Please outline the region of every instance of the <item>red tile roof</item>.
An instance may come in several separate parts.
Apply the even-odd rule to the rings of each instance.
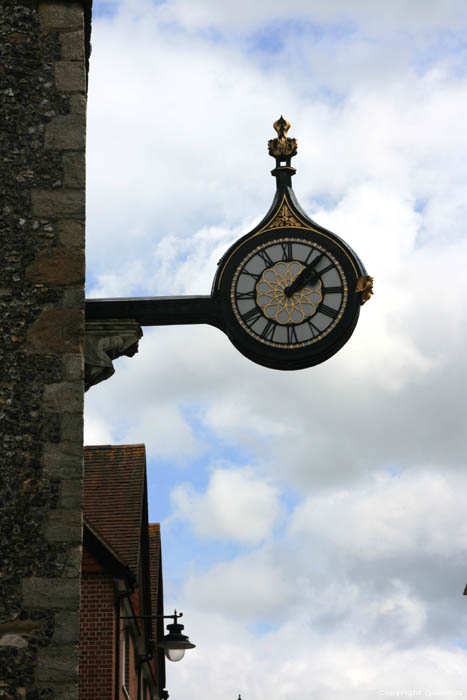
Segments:
[[[84,506],[84,516],[111,546],[132,571],[137,575],[139,563],[144,489],[146,477],[146,464],[145,447],[142,443],[135,445],[84,446],[84,469],[85,473],[83,494]]]

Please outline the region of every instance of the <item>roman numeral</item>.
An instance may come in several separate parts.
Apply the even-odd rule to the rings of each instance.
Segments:
[[[324,256],[324,253],[319,253],[317,257],[312,261],[314,266],[316,267],[316,266],[321,260]],[[316,249],[312,248],[303,264],[306,265],[310,263],[310,259]]]
[[[251,277],[256,281],[259,279],[260,275],[255,273],[250,272],[244,269],[241,273],[242,275],[246,275]]]
[[[255,293],[254,291],[250,291],[248,292],[244,292],[236,294],[236,299],[239,300],[254,300],[255,298]]]
[[[275,323],[274,323],[270,320],[268,320],[265,327],[261,333],[261,338],[265,339],[266,340],[273,340],[274,335],[276,327]]]
[[[325,305],[326,304],[321,304],[319,307],[319,311],[323,313],[325,315],[333,319],[335,319],[338,314],[338,310],[332,308]]]
[[[307,320],[307,321],[313,336],[314,337],[318,335],[320,335],[321,331],[316,327],[310,319]]]
[[[290,344],[297,343],[298,339],[295,328],[294,326],[288,326],[286,327],[287,331],[287,343]]]
[[[324,268],[318,271],[320,276],[324,274],[328,271],[332,269],[334,269],[334,265],[331,263]]]
[[[293,251],[292,244],[289,240],[285,242],[281,242],[282,252],[282,261],[285,261],[292,260],[293,256]]]
[[[329,287],[323,286],[322,289],[323,294],[331,294],[342,293],[343,289],[343,285],[338,285],[340,286],[331,286]]]
[[[268,254],[266,250],[261,250],[257,252],[259,253],[258,254],[262,259],[267,267],[272,267],[274,263]]]
[[[254,324],[258,319],[262,317],[262,313],[261,312],[257,307],[253,307],[253,308],[244,314],[243,315],[243,320],[250,326]]]

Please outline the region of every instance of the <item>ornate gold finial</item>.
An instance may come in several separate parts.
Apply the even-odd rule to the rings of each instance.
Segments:
[[[355,291],[361,293],[361,302],[362,306],[366,301],[368,301],[373,293],[373,282],[374,278],[370,276],[363,276],[358,279]]]
[[[291,125],[289,121],[287,120],[282,116],[273,124],[273,128],[274,128],[278,135],[279,139],[281,139],[287,136],[287,133]]]
[[[277,161],[286,160],[286,165],[290,166],[290,161],[291,157],[295,156],[297,152],[297,140],[287,137],[288,130],[292,124],[281,115],[279,119],[274,122],[273,126],[278,135],[278,137],[268,141],[268,149],[271,156],[276,158]]]

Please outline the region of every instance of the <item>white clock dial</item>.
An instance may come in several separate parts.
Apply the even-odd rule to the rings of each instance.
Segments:
[[[344,273],[338,260],[323,246],[298,237],[276,238],[253,249],[238,265],[231,284],[231,302],[235,316],[242,327],[247,333],[263,343],[275,347],[294,349],[317,343],[336,327],[342,317],[348,298],[348,287]]]

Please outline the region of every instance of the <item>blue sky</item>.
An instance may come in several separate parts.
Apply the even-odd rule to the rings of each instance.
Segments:
[[[86,394],[86,443],[146,443],[151,517],[162,526],[166,607],[184,610],[186,630],[198,646],[182,663],[167,669],[170,697],[216,700],[220,697],[283,700],[364,700],[410,692],[441,697],[466,694],[467,600],[461,595],[467,579],[466,403],[461,388],[466,382],[467,143],[466,8],[461,0],[385,4],[338,0],[217,3],[213,0],[95,1],[88,110],[87,294],[96,297],[209,294],[219,257],[266,214],[275,191],[266,143],[281,112],[293,123],[289,134],[299,140],[294,189],[301,204],[314,220],[346,239],[375,278],[375,296],[363,309],[354,336],[333,359],[309,370],[282,373],[249,363],[215,328],[199,326],[146,328],[136,357],[117,360],[115,375]]]

